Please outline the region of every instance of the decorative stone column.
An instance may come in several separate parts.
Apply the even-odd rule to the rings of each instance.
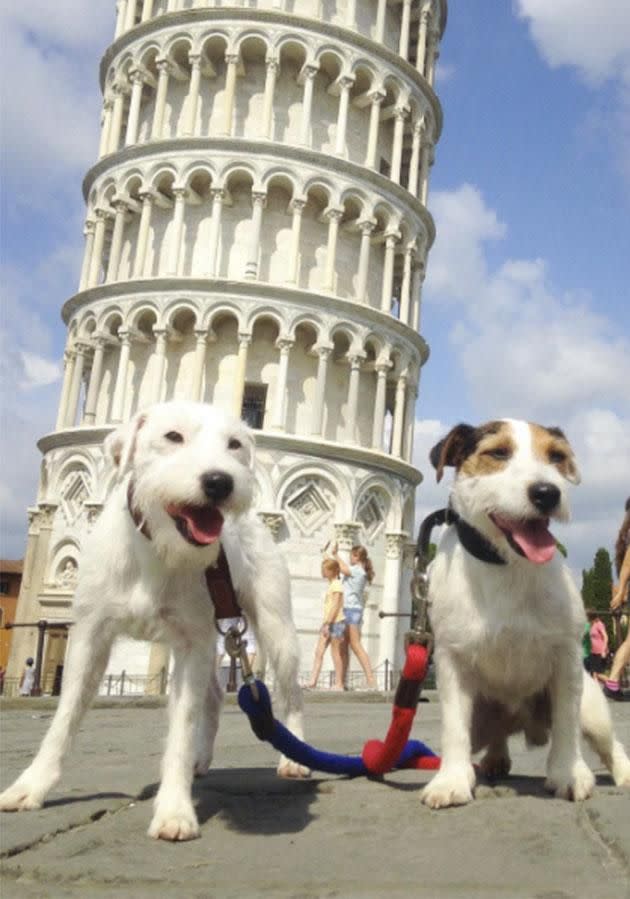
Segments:
[[[155,194],[150,190],[140,191],[139,195],[142,205],[137,240],[133,272],[133,278],[141,278],[146,276],[146,265],[148,244],[153,206],[155,199]]]
[[[113,110],[113,99],[107,94],[104,99],[104,103],[101,124],[101,132],[98,155],[100,159],[109,152],[109,143]]]
[[[266,77],[264,90],[263,109],[261,132],[261,136],[265,139],[272,139],[273,135],[273,104],[276,80],[279,69],[279,61],[273,58],[267,58],[266,63]]]
[[[426,206],[428,198],[428,179],[429,168],[433,160],[433,145],[429,142],[423,146],[421,153],[420,186],[420,196],[419,198],[422,204]]]
[[[385,534],[386,543],[385,562],[381,611],[389,615],[398,612],[404,543],[410,535],[403,531],[390,531]],[[385,617],[381,620],[378,665],[383,664],[387,659],[393,666],[397,659],[397,648],[399,625],[400,618],[395,617]]]
[[[416,65],[417,70],[423,77],[425,74],[426,47],[427,39],[427,31],[430,18],[430,4],[425,4],[421,12],[420,19],[418,39]]]
[[[136,0],[127,0],[127,5],[124,26],[124,31],[128,31],[134,26],[135,22],[136,4]]]
[[[339,225],[343,216],[344,209],[335,208],[331,208],[326,211],[325,215],[329,224],[325,267],[322,286],[323,291],[334,291],[336,267],[335,266]]]
[[[378,0],[377,13],[375,32],[375,41],[380,44],[382,44],[384,40],[387,5],[388,0]]]
[[[417,391],[414,386],[414,380],[412,377],[407,384],[407,401],[405,416],[406,423],[402,456],[408,462],[412,464],[414,442],[415,422],[415,407],[417,396]]]
[[[403,274],[401,289],[399,319],[403,324],[410,325],[410,320],[411,287],[413,258],[415,250],[415,243],[410,241],[404,249]]]
[[[385,235],[385,245],[382,286],[381,299],[381,311],[388,314],[391,312],[393,292],[394,263],[396,244],[400,234],[397,232],[388,231]]]
[[[230,53],[225,55],[226,71],[225,91],[224,100],[224,113],[223,134],[228,137],[232,135],[234,107],[236,87],[237,68],[239,60],[238,54]]]
[[[347,413],[346,435],[345,439],[348,444],[354,445],[357,443],[356,432],[359,390],[361,365],[363,360],[363,356],[359,354],[354,354],[349,356],[350,368]]]
[[[310,146],[310,135],[314,81],[318,71],[318,67],[311,65],[305,65],[302,70],[299,78],[303,85],[303,91],[302,112],[300,130],[299,144],[303,146]]]
[[[112,90],[114,97],[112,111],[112,118],[109,131],[108,144],[108,152],[112,153],[117,151],[119,147],[121,136],[123,114],[124,110],[125,90],[123,86],[119,84],[114,84]]]
[[[252,337],[251,333],[246,332],[238,334],[239,346],[234,383],[233,404],[233,414],[240,419],[241,416],[246,379],[246,375],[248,352]]]
[[[207,330],[195,330],[196,343],[193,367],[191,390],[191,400],[200,402],[203,398],[202,390],[203,384],[203,376],[205,367],[208,336]]]
[[[347,556],[354,545],[359,544],[360,540],[361,526],[360,522],[348,521],[334,522],[335,540],[338,545],[339,550]]]
[[[169,258],[167,270],[167,274],[175,276],[179,274],[180,264],[182,256],[182,238],[184,219],[186,199],[188,191],[185,187],[173,188],[174,202],[173,224],[171,232],[171,238],[169,250]]]
[[[130,146],[137,142],[140,109],[141,107],[142,93],[145,81],[145,74],[139,67],[130,72],[132,86],[130,103],[125,140],[125,146]]]
[[[370,93],[371,104],[369,126],[365,164],[366,167],[376,169],[377,157],[378,137],[380,121],[380,115],[382,103],[386,95],[384,91],[377,90]]]
[[[246,279],[256,279],[258,275],[261,230],[262,226],[262,217],[266,202],[266,194],[262,192],[252,192],[252,200],[253,208],[251,224],[251,232],[248,256],[245,266],[245,270],[244,275]]]
[[[154,111],[151,134],[151,138],[155,140],[161,139],[163,135],[163,129],[166,104],[171,66],[170,62],[166,57],[161,57],[156,60],[156,65],[158,72],[158,77]]]
[[[100,386],[102,378],[102,373],[104,356],[109,340],[108,336],[103,334],[94,334],[94,352],[85,405],[85,410],[83,424],[87,426],[94,425],[96,417],[96,408]]]
[[[414,266],[413,272],[412,285],[412,320],[411,325],[415,331],[419,331],[420,327],[421,304],[422,292],[422,287],[425,277],[425,267],[423,263],[419,262]]]
[[[423,136],[426,129],[424,116],[414,122],[412,133],[412,151],[410,160],[409,171],[408,191],[415,197],[418,198],[418,190],[421,148]]]
[[[289,205],[293,215],[292,220],[291,246],[289,268],[289,283],[298,284],[299,280],[300,241],[302,217],[303,211],[306,205],[306,200],[301,198],[294,198]]]
[[[439,34],[432,29],[429,33],[427,45],[425,76],[430,86],[433,87],[435,78],[435,70],[439,54]]]
[[[376,225],[375,220],[371,219],[359,222],[359,227],[361,234],[357,279],[357,285],[355,298],[359,303],[367,304],[368,298],[368,286],[369,264],[371,245],[371,237]]]
[[[166,328],[157,328],[153,327],[153,333],[156,339],[155,357],[156,363],[153,379],[153,391],[152,402],[159,402],[162,397],[162,387],[166,362],[166,352],[167,348],[168,332]]]
[[[121,346],[116,380],[111,412],[111,419],[112,423],[117,424],[121,423],[123,419],[128,373],[128,368],[132,338],[130,331],[121,329],[118,335],[121,341]]]
[[[403,438],[405,418],[406,391],[407,385],[407,375],[404,373],[397,378],[393,422],[391,454],[396,457],[401,458],[402,454]]]
[[[88,279],[93,252],[95,231],[95,223],[91,219],[87,219],[84,228],[85,244],[84,253],[82,266],[79,285],[79,291],[84,290],[88,285]]]
[[[375,367],[377,377],[377,381],[372,439],[372,448],[382,451],[383,447],[383,434],[386,406],[387,374],[391,366],[391,362],[378,362]]]
[[[225,195],[225,191],[220,188],[213,188],[210,192],[212,200],[212,207],[208,259],[208,276],[213,278],[218,276],[218,254],[221,220],[223,203]]]
[[[74,427],[76,421],[78,405],[83,376],[86,355],[89,351],[88,345],[82,342],[77,342],[74,347],[75,359],[72,375],[72,379],[68,395],[65,423],[67,427]]]
[[[66,428],[66,423],[68,402],[68,398],[73,378],[74,367],[76,359],[76,355],[73,348],[68,347],[64,353],[64,371],[61,396],[59,402],[57,418],[55,428],[56,432]]]
[[[187,106],[185,122],[183,128],[183,136],[194,136],[196,131],[197,112],[201,80],[201,54],[189,54],[189,62],[191,66],[191,74],[188,95],[186,101]]]
[[[281,337],[275,342],[280,352],[278,372],[276,383],[276,389],[273,422],[272,427],[276,430],[284,431],[285,424],[286,395],[289,358],[290,350],[294,343],[291,339]]]
[[[394,183],[399,184],[400,180],[402,157],[404,137],[405,121],[409,111],[408,107],[398,106],[394,110],[394,130],[392,150],[391,167],[390,178]]]
[[[311,433],[315,436],[320,436],[323,432],[324,401],[325,399],[328,361],[332,352],[333,347],[330,345],[321,345],[316,347],[316,351],[318,356],[318,363],[315,398],[313,403],[312,424],[312,429]]]
[[[355,79],[344,75],[338,81],[340,91],[339,96],[339,104],[336,131],[335,154],[341,156],[346,156],[346,134],[350,91]]]
[[[410,30],[411,6],[411,0],[402,0],[401,23],[401,28],[400,32],[398,54],[406,60],[408,57],[409,48]]]
[[[112,206],[115,211],[113,232],[111,241],[107,271],[105,281],[108,283],[118,280],[118,272],[123,240],[125,220],[128,210],[127,201],[121,198],[115,198],[112,202]]]
[[[95,287],[99,282],[100,278],[107,220],[110,216],[109,211],[102,209],[96,209],[95,212],[96,221],[94,231],[94,239],[92,247],[92,253],[89,270],[87,288]]]
[[[143,23],[147,21],[152,18],[153,14],[153,10],[154,0],[143,0],[143,4],[141,14],[141,22]]]

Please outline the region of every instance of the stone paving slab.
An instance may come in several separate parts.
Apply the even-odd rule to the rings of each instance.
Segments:
[[[254,739],[244,715],[231,704],[224,711],[213,770],[195,784],[195,797],[202,830],[201,839],[182,844],[157,843],[146,836],[165,730],[165,709],[129,707],[122,704],[89,712],[59,786],[41,811],[1,816],[2,895],[8,899],[40,897],[220,897],[224,899],[267,897],[378,899],[385,896],[454,897],[465,899],[627,899],[630,895],[630,792],[617,789],[589,755],[599,779],[595,798],[578,805],[548,797],[543,790],[544,750],[526,751],[520,741],[513,741],[513,776],[496,786],[480,784],[475,802],[465,808],[432,811],[419,804],[418,791],[431,774],[417,771],[394,772],[381,779],[348,779],[316,774],[309,782],[290,782],[275,778],[275,751]],[[324,702],[307,701],[307,727],[312,744],[336,752],[359,753],[365,739],[383,736],[390,721],[390,701],[329,696]],[[27,761],[49,723],[51,710],[25,706],[1,711],[2,786],[9,782]],[[421,704],[413,735],[439,750],[439,705]],[[630,703],[613,707],[619,737],[630,746]]]

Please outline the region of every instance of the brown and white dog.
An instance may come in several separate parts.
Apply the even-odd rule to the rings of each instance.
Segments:
[[[422,792],[423,802],[433,808],[464,804],[472,800],[475,774],[471,759],[475,752],[486,749],[480,768],[491,777],[509,773],[508,736],[523,731],[529,745],[543,745],[551,738],[545,787],[560,797],[579,801],[590,796],[595,780],[580,751],[580,728],[618,784],[630,786],[630,760],[614,735],[606,701],[596,683],[583,672],[580,641],[585,621],[582,600],[549,530],[550,519],[565,520],[569,517],[567,486],[580,480],[572,449],[561,430],[515,420],[500,420],[477,427],[458,425],[431,450],[430,458],[440,480],[446,466],[457,469],[450,500],[455,519],[443,535],[430,573],[430,618],[435,637],[435,656],[442,717],[442,767]]]

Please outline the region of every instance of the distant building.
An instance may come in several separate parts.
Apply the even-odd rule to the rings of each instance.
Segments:
[[[257,509],[291,565],[296,622],[305,658],[310,658],[322,615],[321,547],[332,537],[346,550],[355,542],[366,544],[376,570],[364,620],[364,640],[374,665],[400,662],[406,619],[378,617],[378,612],[408,612],[415,490],[422,477],[412,461],[416,401],[421,368],[430,352],[420,333],[421,288],[435,229],[427,204],[430,169],[442,125],[442,110],[432,84],[447,13],[446,0],[257,0],[228,4],[207,0],[118,0],[115,38],[99,69],[104,99],[99,157],[84,179],[86,207],[84,260],[78,290],[62,307],[67,333],[64,376],[55,431],[39,440],[43,461],[37,504],[30,512],[29,541],[19,615],[26,620],[69,619],[82,544],[99,514],[112,480],[100,449],[105,435],[156,399],[186,398],[216,403],[244,417],[257,432]],[[158,648],[125,641],[115,646],[109,670],[153,675],[169,662]],[[32,650],[26,633],[14,636],[13,672]]]
[[[23,560],[2,560],[0,562],[0,667],[6,670],[9,660],[13,631],[5,629],[7,625],[15,622],[16,609],[22,580]]]

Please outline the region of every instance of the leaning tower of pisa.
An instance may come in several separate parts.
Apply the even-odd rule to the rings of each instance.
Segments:
[[[99,69],[104,101],[98,158],[85,177],[85,252],[78,290],[62,307],[67,336],[64,376],[55,430],[41,439],[42,467],[37,503],[30,511],[24,580],[18,613],[20,621],[69,619],[83,542],[103,504],[112,477],[100,450],[107,432],[152,401],[182,397],[216,403],[244,417],[257,432],[257,509],[288,558],[292,574],[294,611],[307,667],[320,622],[323,585],[320,577],[321,547],[333,536],[346,548],[359,541],[367,546],[378,574],[368,597],[363,639],[375,665],[400,658],[403,623],[377,613],[407,610],[409,602],[405,586],[414,515],[414,493],[422,475],[412,464],[414,416],[420,373],[429,351],[420,333],[421,288],[435,228],[427,207],[429,171],[441,127],[441,109],[432,84],[446,13],[444,0],[118,0],[115,35]],[[117,650],[111,666],[141,675],[163,661],[141,644]],[[50,630],[43,663],[44,680],[61,655],[63,636]],[[33,633],[15,631],[13,672],[33,650]]]

